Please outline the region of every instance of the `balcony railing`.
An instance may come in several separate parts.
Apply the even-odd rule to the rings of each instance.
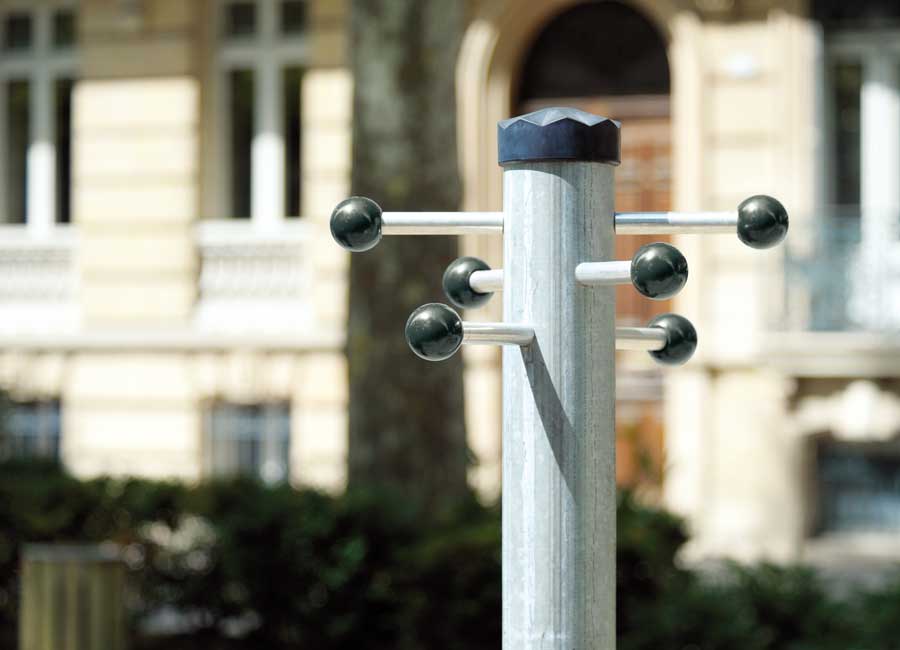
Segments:
[[[68,227],[57,227],[43,236],[36,237],[21,225],[0,225],[0,334],[55,332],[70,331],[77,326],[79,312],[77,302],[77,274],[75,265],[76,233]]]
[[[788,331],[858,332],[900,332],[900,238],[897,218],[883,220],[884,226],[873,231],[863,224],[859,209],[844,209],[832,208],[793,228],[785,249],[785,267],[783,325]]]
[[[311,296],[312,284],[308,230],[303,223],[284,224],[275,232],[262,231],[245,221],[209,221],[199,225],[197,233],[201,267],[195,323],[200,330],[233,333],[252,331],[256,333],[298,331],[309,323],[312,317]]]
[[[312,317],[312,283],[308,244],[308,228],[302,223],[285,224],[273,232],[260,230],[248,222],[217,221],[201,223],[197,229],[197,242],[201,263],[194,327],[199,332],[218,334],[298,334],[309,324]],[[0,225],[0,336],[41,335],[79,334],[80,308],[78,301],[77,232],[73,227],[58,226],[39,235],[20,225]]]

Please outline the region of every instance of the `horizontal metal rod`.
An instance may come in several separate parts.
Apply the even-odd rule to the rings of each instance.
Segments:
[[[503,212],[383,212],[382,217],[382,235],[447,235],[501,233],[503,226]]]
[[[576,280],[583,285],[614,285],[627,284],[631,282],[632,261],[611,261],[607,262],[583,263],[576,266],[575,272]],[[469,278],[469,285],[472,290],[482,293],[489,293],[503,290],[503,269],[494,269],[484,271],[474,271]]]
[[[534,340],[534,330],[531,326],[510,324],[470,321],[472,322],[463,322],[463,344],[505,345],[516,345],[523,346],[528,345]]]
[[[666,331],[659,327],[616,327],[616,349],[623,350],[657,351],[665,347],[667,338]]]
[[[575,269],[576,280],[581,284],[591,286],[597,286],[627,284],[631,282],[631,273],[632,261],[588,262],[578,264]]]
[[[503,269],[493,269],[483,271],[473,271],[469,277],[469,285],[472,290],[481,293],[490,293],[503,290]]]
[[[485,234],[503,232],[503,212],[383,212],[382,217],[382,232],[386,235]],[[615,214],[615,226],[617,234],[721,233],[734,232],[737,226],[737,211],[720,211],[716,212],[625,212]]]
[[[628,212],[615,214],[615,229],[617,234],[669,234],[680,233],[684,234],[701,233],[736,233],[738,215],[736,211],[721,211],[719,212]]]
[[[517,345],[522,346],[529,345],[534,339],[534,330],[531,326],[491,322],[464,321],[463,326],[463,344],[499,345]],[[616,348],[622,350],[656,351],[665,347],[667,335],[664,329],[657,327],[616,327]]]

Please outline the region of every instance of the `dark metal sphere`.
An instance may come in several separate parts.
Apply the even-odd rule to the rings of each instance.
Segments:
[[[640,248],[632,259],[631,272],[631,280],[633,285],[642,295],[655,300],[664,300],[676,295],[684,286],[688,278],[688,265],[686,259],[678,249],[669,244],[660,242],[646,245]]]
[[[666,333],[666,344],[663,349],[649,353],[657,362],[667,365],[682,365],[690,359],[697,347],[697,333],[690,321],[680,315],[668,313],[656,317],[649,323],[648,327],[658,327],[664,329]]]
[[[737,233],[740,240],[746,245],[756,249],[764,249],[772,247],[781,242],[787,234],[789,222],[788,215],[783,205],[774,198],[764,195],[757,195],[744,200],[738,207],[738,220]]]
[[[473,290],[468,282],[473,272],[490,270],[489,266],[483,261],[477,258],[465,256],[455,260],[446,268],[442,281],[443,289],[448,298],[457,308],[473,308],[481,306],[490,300],[493,293],[482,293]]]
[[[460,348],[463,338],[463,329],[461,317],[452,309],[444,304],[436,303],[430,303],[417,308],[411,315],[406,323],[405,334],[409,346],[418,357],[430,361],[441,361],[449,358]]]
[[[353,252],[361,252],[369,250],[378,244],[382,236],[382,210],[373,200],[363,197],[351,197],[339,203],[331,215],[330,226],[332,235],[336,242],[344,248]]]

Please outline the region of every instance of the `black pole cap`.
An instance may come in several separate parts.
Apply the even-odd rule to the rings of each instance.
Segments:
[[[416,355],[423,359],[430,361],[440,361],[445,360],[455,354],[462,344],[463,338],[463,329],[461,317],[452,309],[444,304],[436,303],[429,303],[418,308],[410,315],[405,327],[405,335],[409,346]]]
[[[744,200],[738,207],[738,220],[737,233],[740,240],[748,246],[757,249],[765,249],[775,246],[784,239],[788,231],[789,221],[787,211],[779,201],[772,197],[764,195],[757,195]]]
[[[684,286],[688,278],[688,264],[682,253],[672,245],[660,242],[643,245],[632,258],[631,273],[631,280],[633,285],[642,295],[655,300],[664,300],[676,295]]]
[[[499,163],[503,165],[516,162],[541,161],[593,161],[616,165],[620,164],[620,122],[572,108],[547,108],[498,122],[498,143]]]
[[[353,252],[361,252],[369,250],[378,244],[382,236],[382,211],[378,204],[366,197],[351,197],[338,204],[331,215],[330,224],[331,233],[336,242],[344,248]]]
[[[483,293],[473,290],[470,285],[470,276],[476,271],[483,271],[490,270],[489,266],[479,258],[466,256],[455,259],[446,269],[442,280],[443,289],[449,300],[458,308],[475,308],[483,305],[489,301],[493,294],[492,292]]]
[[[647,326],[652,327],[660,327],[666,332],[666,346],[660,350],[648,352],[656,361],[662,364],[675,366],[684,364],[690,359],[696,349],[698,340],[696,330],[689,320],[680,315],[669,313],[655,317]]]

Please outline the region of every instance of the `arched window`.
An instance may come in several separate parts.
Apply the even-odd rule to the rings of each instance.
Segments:
[[[669,109],[670,76],[665,38],[648,18],[623,2],[595,1],[576,5],[549,19],[522,57],[517,86],[511,94],[516,113],[528,112],[549,105],[567,105],[622,121],[622,163],[616,171],[616,208],[621,211],[670,210],[670,134]],[[650,371],[629,369],[625,362],[617,365],[617,430],[621,435],[617,443],[617,479],[620,485],[655,484],[662,474],[663,444],[660,383]],[[668,301],[650,301],[636,293],[631,286],[621,286],[616,291],[616,317],[619,324],[645,325],[653,315],[672,310]],[[629,259],[642,244],[665,237],[625,236],[616,236],[616,259]]]
[[[618,2],[593,2],[576,6],[552,18],[537,37],[523,62],[516,104],[521,105],[538,99],[622,95],[668,95],[670,87],[669,70],[664,39],[654,25],[638,11]]]
[[[597,1],[578,4],[549,19],[522,57],[518,85],[513,94],[514,106],[519,114],[550,105],[567,105],[622,121],[622,163],[616,173],[616,207],[621,211],[662,211],[670,209],[670,161],[671,157],[669,109],[670,76],[666,45],[663,35],[647,16],[623,2]],[[652,315],[668,307],[666,303],[652,303],[640,297],[629,286],[617,290],[619,319],[641,325]],[[628,259],[646,239],[636,236],[617,237],[617,249],[620,259]]]

